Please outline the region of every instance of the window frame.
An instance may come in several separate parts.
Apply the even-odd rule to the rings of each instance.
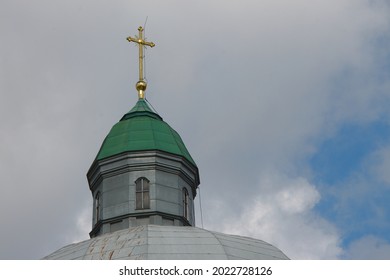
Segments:
[[[101,195],[100,191],[98,191],[95,196],[95,219],[96,223],[100,221],[101,219]]]
[[[135,210],[141,210],[150,209],[150,182],[147,178],[143,177],[139,177],[135,182]]]
[[[183,217],[189,221],[190,219],[190,199],[188,190],[185,188],[183,188]]]

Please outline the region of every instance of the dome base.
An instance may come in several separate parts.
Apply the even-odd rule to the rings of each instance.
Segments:
[[[144,225],[130,228],[99,236],[82,242],[66,246],[45,257],[44,259],[52,259],[105,260],[133,259],[146,260],[209,260],[216,259],[220,260],[227,259],[262,259],[266,260],[285,259],[289,258],[277,248],[263,241],[246,237],[224,234],[193,227]]]

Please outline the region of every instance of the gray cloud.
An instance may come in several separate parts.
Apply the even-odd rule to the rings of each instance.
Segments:
[[[380,259],[386,260],[390,259],[390,244],[384,240],[375,236],[369,235],[371,236],[365,236],[353,242],[349,247],[345,257],[348,259],[353,259],[374,260],[382,260]]]
[[[226,3],[221,1],[185,3],[181,1],[166,1],[161,6],[151,1],[106,3],[102,1],[5,1],[0,13],[0,29],[2,36],[0,51],[0,104],[1,146],[0,175],[3,179],[0,218],[5,226],[1,233],[0,258],[39,258],[71,241],[87,238],[90,196],[85,175],[109,129],[136,101],[135,83],[137,78],[136,49],[125,41],[148,16],[147,37],[156,43],[156,48],[147,52],[148,99],[167,122],[180,133],[200,168],[205,226],[225,231],[226,225],[215,222],[239,214],[253,212],[247,204],[248,198],[261,196],[262,189],[257,187],[260,170],[276,170],[290,187],[300,177],[307,193],[301,196],[304,211],[290,215],[310,230],[320,223],[316,238],[330,243],[331,253],[324,247],[300,256],[294,248],[287,248],[292,256],[318,258],[339,255],[337,231],[331,223],[314,214],[312,206],[315,189],[310,183],[310,168],[305,160],[316,151],[318,143],[331,136],[342,122],[368,122],[387,114],[389,80],[378,75],[383,66],[381,58],[388,54],[376,40],[388,32],[390,14],[385,1],[316,1],[302,0],[293,4],[288,1]],[[271,228],[281,225],[276,219],[268,219]],[[317,222],[309,223],[306,216],[316,217]],[[277,243],[286,244],[280,236]],[[257,232],[253,224],[250,234]]]
[[[384,146],[377,149],[377,150],[372,153],[367,161],[367,166],[369,170],[373,173],[375,178],[384,183],[388,186],[390,186],[390,175],[388,171],[389,169],[390,171],[390,146]]]

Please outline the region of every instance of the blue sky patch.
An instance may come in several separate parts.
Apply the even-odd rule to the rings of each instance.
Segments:
[[[343,247],[347,247],[353,241],[367,235],[378,236],[386,240],[390,240],[388,233],[390,229],[390,210],[388,206],[390,199],[389,188],[377,179],[368,169],[366,160],[368,156],[379,148],[387,144],[390,138],[390,127],[384,122],[379,121],[368,125],[349,124],[342,127],[334,137],[325,141],[320,147],[318,152],[310,161],[314,176],[313,180],[321,192],[321,200],[315,210],[325,218],[331,221],[342,231]]]
[[[317,152],[310,161],[310,165],[313,171],[315,182],[320,184],[333,185],[349,178],[352,172],[356,172],[361,166],[366,157],[378,147],[389,141],[390,131],[388,124],[382,121],[378,121],[367,125],[347,124],[340,128],[335,136],[323,142]]]

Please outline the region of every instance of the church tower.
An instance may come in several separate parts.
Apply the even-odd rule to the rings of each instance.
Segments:
[[[134,38],[130,37],[126,40],[139,44],[139,80],[136,85],[138,93],[138,101],[132,109],[122,117],[120,121],[113,126],[103,143],[87,174],[89,185],[93,198],[93,226],[90,236],[92,237],[126,228],[149,224],[158,225],[195,226],[194,201],[199,183],[199,174],[198,169],[194,161],[177,132],[173,129],[154,111],[145,98],[146,84],[143,75],[143,47],[148,46],[153,47],[154,43],[145,41],[141,26],[138,37]]]
[[[130,227],[148,224],[186,226],[195,226],[194,204],[193,203],[199,183],[199,175],[197,166],[185,146],[178,133],[174,130],[156,113],[151,109],[146,100],[142,98],[136,104],[111,130],[105,139],[92,165],[87,174],[88,181],[93,198],[93,228],[90,234],[91,237]]]
[[[46,259],[134,259],[155,260],[166,259],[170,260],[251,259],[288,259],[286,255],[277,248],[266,242],[247,237],[224,234],[195,227],[194,201],[200,181],[198,168],[178,133],[167,124],[152,108],[145,98],[146,84],[143,73],[143,48],[154,47],[154,43],[146,41],[143,35],[143,28],[139,27],[139,36],[126,38],[129,42],[133,42],[139,45],[139,80],[136,85],[138,100],[134,107],[114,125],[104,140],[98,153],[87,173],[87,177],[93,200],[92,227],[89,240],[68,245],[43,258]]]

